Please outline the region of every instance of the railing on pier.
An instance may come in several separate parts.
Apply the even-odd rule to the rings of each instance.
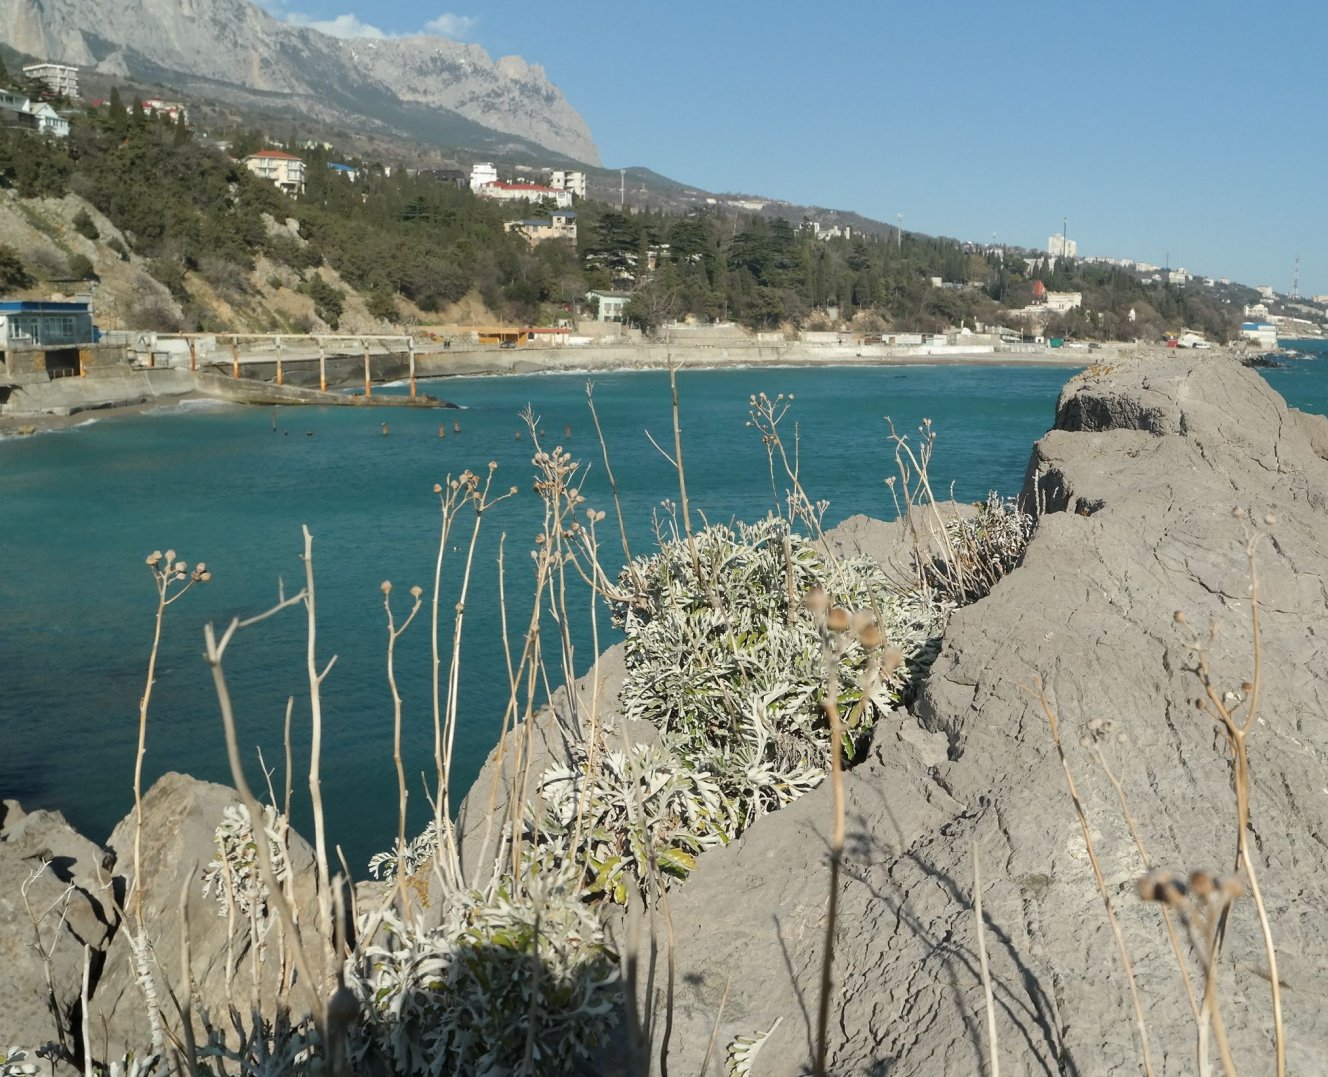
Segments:
[[[275,362],[275,383],[283,386],[287,367],[293,364],[318,361],[319,367],[319,383],[321,391],[327,391],[327,358],[359,354],[363,358],[365,396],[372,396],[371,356],[376,347],[386,354],[406,353],[409,365],[409,393],[412,400],[416,397],[416,341],[410,335],[202,333],[175,334],[154,334],[150,344],[145,338],[142,343],[147,344],[148,366],[155,365],[155,357],[161,351],[182,356],[182,349],[158,346],[178,341],[187,346],[190,371],[198,371],[201,351],[214,356],[218,350],[228,348],[232,378],[239,380],[241,365],[258,362]]]

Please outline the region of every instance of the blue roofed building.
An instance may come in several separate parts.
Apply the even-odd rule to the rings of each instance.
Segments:
[[[83,372],[86,366],[97,361],[100,333],[94,324],[89,303],[76,301],[23,301],[0,301],[0,352],[3,356],[5,371],[9,375],[44,372],[52,377]]]

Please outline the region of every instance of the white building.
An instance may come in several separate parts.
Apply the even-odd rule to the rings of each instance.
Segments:
[[[1241,336],[1254,342],[1267,349],[1277,348],[1277,331],[1274,325],[1264,322],[1246,322],[1241,325]]]
[[[145,115],[154,116],[165,116],[174,122],[181,122],[188,123],[188,115],[185,107],[181,102],[166,101],[161,99],[149,98],[141,101]]]
[[[630,297],[627,293],[623,293],[593,290],[587,293],[586,298],[589,302],[597,304],[596,320],[601,322],[610,321],[623,321],[625,307]]]
[[[549,186],[556,190],[566,191],[575,196],[583,199],[587,197],[587,184],[585,172],[575,171],[553,170],[550,179]]]
[[[50,104],[45,102],[33,102],[21,94],[11,91],[0,90],[0,125],[20,127],[55,137],[67,137],[70,129],[69,121],[58,114]]]
[[[1269,285],[1256,286],[1255,290],[1264,298],[1268,300],[1272,300],[1276,298],[1274,288]]]
[[[501,181],[494,181],[475,188],[475,193],[481,197],[504,202],[517,201],[552,201],[557,207],[567,208],[571,207],[572,197],[571,192],[531,183],[512,183]]]
[[[556,210],[546,219],[528,219],[506,222],[503,229],[509,233],[515,231],[523,235],[532,246],[549,239],[566,239],[575,244],[577,240],[576,213],[570,210]]]
[[[79,98],[78,75],[79,69],[74,66],[43,62],[26,65],[22,68],[24,76],[41,81],[54,94],[72,99]]]
[[[1054,292],[1048,291],[1046,295],[1046,310],[1063,313],[1082,305],[1082,292]]]
[[[478,163],[472,166],[469,181],[470,190],[477,192],[483,186],[498,182],[497,168],[491,163]]]
[[[280,150],[267,149],[246,157],[243,163],[254,174],[273,183],[287,195],[292,196],[303,194],[305,186],[305,164],[302,159]]]
[[[1049,236],[1047,250],[1052,257],[1059,257],[1074,258],[1077,254],[1077,242],[1069,239],[1063,234]]]
[[[1192,278],[1190,273],[1185,268],[1169,269],[1168,276],[1168,282],[1173,285],[1182,285],[1188,283]]]

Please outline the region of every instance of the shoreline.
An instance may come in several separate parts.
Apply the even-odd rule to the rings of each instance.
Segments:
[[[533,349],[528,352],[491,350],[424,354],[419,357],[418,378],[422,381],[439,381],[460,377],[499,377],[530,375],[587,375],[667,371],[671,362],[680,370],[756,369],[768,367],[829,370],[868,367],[915,368],[937,366],[1083,368],[1133,357],[1163,357],[1175,351],[1161,346],[1106,344],[1097,349],[1049,349],[1033,353],[871,354],[840,354],[818,357],[812,347],[802,354],[776,357],[740,354],[745,348],[696,347],[634,346],[613,349],[612,356],[569,355],[570,349]],[[0,441],[14,440],[162,410],[185,410],[202,402],[217,408],[250,406],[224,403],[194,389],[121,404],[112,403],[76,410],[68,414],[40,413],[0,414]],[[1214,357],[1231,353],[1231,349],[1221,347],[1210,352]],[[660,360],[661,347],[669,358]]]

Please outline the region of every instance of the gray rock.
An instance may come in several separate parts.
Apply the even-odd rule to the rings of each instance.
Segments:
[[[77,1032],[86,955],[91,978],[99,974],[103,953],[118,923],[109,894],[110,876],[103,868],[104,851],[75,832],[58,812],[37,811],[26,815],[16,801],[6,800],[0,825],[0,920],[7,928],[0,935],[0,958],[6,1001],[0,1024],[0,1042],[34,1047]]]
[[[849,838],[840,888],[829,1030],[829,1073],[912,1075],[981,1072],[985,1066],[985,1014],[972,906],[974,849],[982,865],[984,910],[1001,1061],[1008,1072],[1099,1074],[1139,1071],[1139,1042],[1124,977],[1038,696],[1039,678],[1059,721],[1100,862],[1135,965],[1156,1074],[1193,1074],[1195,1025],[1157,908],[1140,902],[1133,885],[1145,868],[1094,748],[1099,746],[1122,786],[1154,864],[1176,872],[1232,870],[1236,840],[1230,762],[1211,718],[1194,706],[1200,693],[1188,640],[1217,626],[1206,655],[1220,692],[1253,678],[1247,535],[1264,533],[1256,548],[1262,648],[1261,715],[1248,741],[1253,781],[1250,838],[1278,956],[1291,1072],[1317,1072],[1328,1055],[1328,938],[1318,926],[1328,883],[1328,800],[1324,794],[1328,548],[1322,544],[1328,486],[1324,423],[1291,413],[1259,376],[1223,359],[1177,357],[1081,374],[1062,393],[1056,428],[1036,445],[1026,493],[1047,505],[1023,563],[980,602],[956,613],[917,709],[844,781]],[[824,947],[831,790],[825,785],[783,812],[763,818],[729,848],[709,854],[670,902],[677,947],[670,1071],[697,1073],[713,1038],[709,1069],[719,1071],[726,1042],[781,1024],[760,1052],[756,1073],[776,1075],[810,1071]],[[1232,911],[1218,995],[1240,1070],[1268,1071],[1273,1057],[1268,969],[1252,900],[1243,896]]]
[[[255,952],[242,917],[232,944],[228,942],[228,922],[213,897],[202,895],[202,873],[213,856],[215,831],[227,807],[241,802],[237,792],[231,788],[170,772],[158,780],[144,795],[142,849],[143,917],[151,943],[156,980],[168,1030],[178,1030],[181,1024],[170,996],[172,991],[183,1005],[190,998],[182,969],[184,923],[180,915],[182,895],[189,937],[190,968],[197,1005],[207,1010],[215,1022],[228,1027],[227,1012],[233,1004],[247,1020],[253,993]],[[134,817],[132,812],[114,829],[108,843],[117,856],[116,884],[130,919],[113,940],[90,1005],[94,1052],[99,1057],[118,1057],[126,1048],[142,1053],[150,1044],[150,1032],[129,939],[132,916]],[[308,845],[293,831],[289,839],[289,855],[301,919],[307,922],[314,916],[314,856]],[[278,961],[275,926],[259,972],[262,995],[270,1015]],[[303,997],[297,991],[292,1001],[298,1007]]]

